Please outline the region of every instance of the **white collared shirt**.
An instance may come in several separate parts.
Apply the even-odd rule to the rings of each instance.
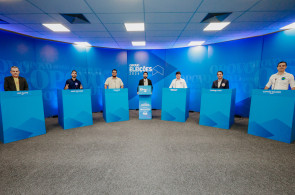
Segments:
[[[119,87],[123,86],[123,83],[121,79],[117,77],[114,79],[113,77],[109,77],[105,82],[105,85],[107,85],[109,89],[117,88],[121,88]]]
[[[218,80],[218,88],[220,88],[222,82],[222,78],[221,80]]]
[[[144,79],[144,86],[148,86],[148,79]]]
[[[295,87],[295,85],[294,76],[292,74],[285,72],[283,74],[279,75],[278,73],[274,74],[270,77],[269,81],[266,86],[269,88],[272,87],[271,89],[274,90],[288,90],[289,86],[289,84],[291,88]]]
[[[170,84],[169,88],[187,88],[187,85],[184,79],[180,78],[181,79],[176,79],[172,80],[171,85]]]

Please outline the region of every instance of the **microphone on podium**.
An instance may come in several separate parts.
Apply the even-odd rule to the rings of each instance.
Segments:
[[[273,91],[275,88],[275,86],[277,78],[276,77],[273,85]]]

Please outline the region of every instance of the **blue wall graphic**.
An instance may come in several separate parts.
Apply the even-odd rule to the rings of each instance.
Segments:
[[[32,38],[5,31],[0,31],[0,90],[3,90],[4,77],[10,76],[9,70],[12,65],[20,66],[21,75],[27,78],[30,89],[42,90],[43,94],[45,117],[57,115],[57,89],[62,89],[72,70],[77,70],[79,79],[85,88],[90,88],[92,92],[92,112],[102,111],[102,91],[106,78],[110,76],[113,68],[118,69],[118,76],[122,79],[124,86],[129,88],[129,101],[130,109],[138,109],[137,84],[142,77],[143,67],[148,67],[149,77],[153,81],[154,88],[152,99],[153,109],[160,109],[162,88],[167,88],[175,77],[175,72],[180,70],[190,89],[190,111],[200,111],[201,88],[210,88],[218,70],[222,70],[225,78],[230,81],[230,88],[236,88],[236,115],[249,116],[251,89],[260,89],[264,87],[269,77],[277,71],[276,66],[278,62],[284,60],[288,62],[287,72],[295,74],[295,57],[294,53],[295,47],[295,29],[263,36],[197,47],[160,50],[130,50],[99,48],[80,48],[69,44]]]
[[[12,65],[17,65],[20,69],[20,75],[26,78],[28,82],[30,90],[42,90],[44,105],[45,117],[53,116],[58,114],[57,89],[61,89],[65,86],[65,81],[71,77],[71,71],[76,70],[78,74],[78,78],[85,89],[91,89],[92,93],[92,111],[97,112],[102,110],[102,91],[105,79],[111,75],[112,69],[116,68],[118,71],[118,75],[123,81],[126,87],[128,87],[127,78],[127,52],[124,50],[92,48],[82,48],[68,44],[36,39],[18,35],[8,32],[0,31],[0,90],[3,91],[4,77],[10,76],[9,70]]]
[[[140,51],[132,50],[127,52],[128,72],[129,97],[130,105],[130,109],[138,109],[139,106],[138,101],[137,89],[139,80],[143,78],[143,72],[148,71],[148,78],[152,81],[153,85],[152,103],[153,109],[161,109],[161,105],[162,89],[164,86],[165,77],[173,72],[175,72],[176,68],[165,61],[166,51],[164,50],[154,50]]]

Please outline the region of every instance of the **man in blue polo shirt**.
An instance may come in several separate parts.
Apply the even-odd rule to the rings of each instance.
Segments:
[[[83,87],[80,81],[75,77],[77,77],[77,73],[74,69],[71,74],[72,78],[67,80],[64,88],[65,90],[70,89],[83,89]]]

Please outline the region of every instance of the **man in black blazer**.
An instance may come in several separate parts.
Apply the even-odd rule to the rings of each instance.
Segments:
[[[151,89],[153,90],[153,88],[152,81],[147,78],[148,76],[148,72],[144,72],[143,75],[144,78],[140,80],[138,86],[143,86],[151,85]],[[138,91],[138,89],[139,87],[137,89],[137,93]]]
[[[228,89],[229,89],[229,84],[228,80],[224,79],[223,78],[223,73],[222,71],[218,71],[217,74],[218,80],[214,81],[212,85],[212,88]]]
[[[5,76],[4,85],[4,90],[7,91],[19,91],[28,90],[28,84],[25,78],[19,76],[20,72],[18,67],[16,66],[12,66],[10,72],[12,76],[6,77]]]

